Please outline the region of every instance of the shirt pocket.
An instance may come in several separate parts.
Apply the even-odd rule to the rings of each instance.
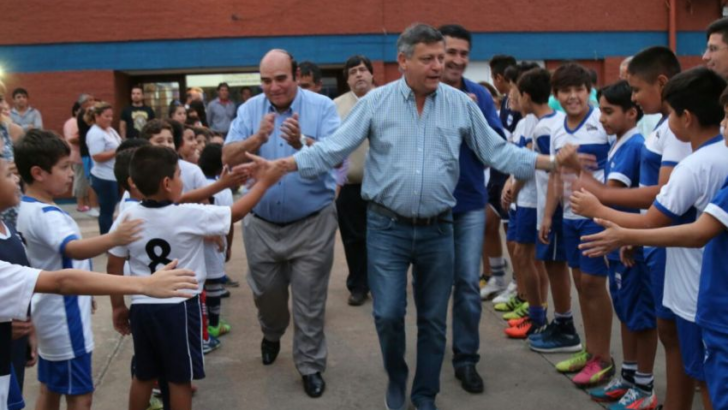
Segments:
[[[458,129],[453,127],[443,126],[438,125],[435,129],[435,133],[432,145],[432,150],[431,155],[433,160],[432,165],[439,169],[443,169],[447,173],[459,170],[459,163],[460,147],[462,143],[462,139],[460,138]]]

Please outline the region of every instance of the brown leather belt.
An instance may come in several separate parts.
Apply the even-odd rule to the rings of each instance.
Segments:
[[[374,202],[369,202],[368,206],[370,210],[386,217],[391,218],[396,221],[399,222],[414,226],[429,226],[438,223],[452,223],[452,218],[447,218],[451,213],[450,209],[437,215],[431,217],[423,218],[405,217],[395,212],[388,208]]]

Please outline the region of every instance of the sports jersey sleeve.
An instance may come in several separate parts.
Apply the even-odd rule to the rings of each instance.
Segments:
[[[97,127],[93,127],[87,134],[86,142],[89,150],[89,154],[92,156],[96,155],[105,151],[106,144],[105,137],[101,131]]]
[[[111,248],[108,252],[112,255],[121,258],[127,258],[129,254],[128,249],[125,245],[122,245]],[[108,233],[112,233],[117,230],[120,223],[126,217],[126,213],[121,213],[116,219],[113,223]]]
[[[721,223],[728,229],[728,184],[725,184],[716,196],[706,208],[704,212],[709,214],[715,218]]]
[[[661,212],[675,222],[679,221],[682,215],[688,212],[694,205],[705,188],[701,178],[692,171],[688,165],[683,163],[678,165],[673,172],[668,183],[663,186],[653,205]]]
[[[204,175],[199,166],[195,165],[189,169],[193,170],[191,180],[193,184],[192,190],[198,189],[207,186],[208,182]]]
[[[189,222],[189,226],[195,226],[195,232],[201,236],[222,236],[227,234],[231,228],[232,218],[231,208],[226,206],[203,205],[195,204],[184,204],[178,206],[184,209],[186,213],[184,220]]]
[[[551,136],[549,130],[545,127],[535,127],[533,135],[534,147],[538,153],[545,155],[550,155],[551,151]]]
[[[70,224],[60,208],[49,206],[43,209],[42,217],[35,221],[34,234],[39,238],[47,245],[53,249],[57,250],[61,255],[65,256],[66,247],[71,241],[80,239],[77,234],[74,226]]]
[[[26,320],[28,309],[38,277],[41,271],[40,270],[11,264],[3,261],[0,261],[0,295],[0,320],[10,319],[22,320]]]
[[[628,187],[639,181],[639,177],[641,154],[641,145],[637,144],[631,144],[624,147],[623,152],[621,152],[613,158],[613,162],[607,180],[616,180]]]
[[[673,167],[693,152],[689,143],[685,143],[678,140],[672,132],[665,133],[662,150],[662,157],[661,166]]]

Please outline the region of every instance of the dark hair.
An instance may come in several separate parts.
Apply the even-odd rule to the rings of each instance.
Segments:
[[[220,175],[223,169],[222,156],[222,145],[218,144],[207,144],[200,154],[198,161],[198,165],[201,169],[204,175],[209,178]]]
[[[142,85],[140,84],[136,84],[131,87],[130,91],[133,91],[134,89],[138,89],[143,92],[141,93],[144,94],[144,89]]]
[[[397,52],[404,54],[406,58],[411,58],[414,53],[415,46],[420,43],[431,44],[444,41],[442,34],[435,28],[429,25],[421,23],[414,23],[404,30],[399,37],[397,41]]]
[[[72,107],[71,112],[72,113],[72,117],[77,117],[78,112],[81,108],[81,104],[80,104],[77,102],[75,102]]]
[[[170,119],[164,121],[166,121],[168,125],[170,125],[173,137],[174,146],[176,151],[181,147],[183,143],[184,125],[177,121]]]
[[[681,72],[681,66],[674,52],[669,48],[662,46],[654,46],[645,49],[634,55],[628,66],[627,70],[630,75],[636,75],[651,84],[655,82],[660,75],[664,75],[669,79]]]
[[[316,84],[320,83],[322,78],[322,73],[320,68],[315,63],[308,61],[304,61],[299,64],[300,74],[302,76],[311,76],[313,80]]]
[[[168,109],[168,117],[172,117],[178,108],[182,107],[186,110],[185,106],[181,102],[177,100],[173,100]]]
[[[639,121],[643,115],[641,108],[632,99],[632,90],[627,81],[626,80],[622,80],[604,87],[599,91],[598,96],[603,98],[610,104],[618,106],[625,112],[633,108],[637,111],[637,115],[636,120]]]
[[[503,75],[506,80],[514,84],[516,84],[521,75],[530,70],[539,67],[538,64],[530,62],[522,62],[516,65],[508,67],[505,71]]]
[[[662,93],[662,97],[678,115],[682,115],[684,111],[688,111],[697,118],[701,126],[705,127],[716,126],[720,124],[724,116],[724,108],[720,103],[720,95],[726,87],[726,81],[715,72],[705,67],[697,67],[676,75],[667,83]]]
[[[218,84],[217,89],[218,91],[222,88],[224,87],[230,89],[229,84],[226,82],[222,82]]]
[[[707,31],[707,38],[714,34],[721,34],[722,40],[725,44],[728,44],[728,17],[724,17],[713,22],[708,26]]]
[[[555,70],[551,78],[551,84],[554,95],[560,90],[570,87],[584,86],[589,90],[591,89],[592,85],[591,75],[587,69],[578,63],[566,63]]]
[[[366,56],[362,55],[355,55],[348,58],[343,69],[344,77],[348,78],[350,69],[359,66],[360,64],[364,64],[372,75],[373,73],[373,67],[371,61]]]
[[[15,98],[17,94],[18,95],[23,95],[27,97],[29,97],[28,91],[26,89],[22,88],[15,88],[12,94],[12,98]]]
[[[207,127],[208,125],[207,123],[205,107],[203,102],[198,100],[194,100],[189,103],[189,110],[193,110],[197,113],[199,121],[201,122],[203,126]]]
[[[596,70],[592,68],[589,69],[589,70],[591,81],[593,86],[596,87],[598,82],[598,74]]]
[[[126,139],[117,147],[116,152],[114,168],[114,175],[119,185],[126,191],[131,191],[131,188],[128,183],[129,173],[129,167],[133,154],[139,147],[151,145],[148,140],[139,138],[133,138],[131,139]]]
[[[71,152],[69,145],[60,137],[52,131],[45,131],[36,129],[32,129],[27,132],[18,142],[14,144],[15,162],[19,173],[23,181],[27,184],[31,185],[34,181],[31,171],[33,167],[37,166],[50,173],[52,169],[62,158],[70,156]]]
[[[169,130],[173,135],[173,129],[169,122],[159,119],[152,119],[146,123],[140,132],[140,138],[146,140],[150,140],[153,136],[161,133],[165,129]]]
[[[517,82],[517,88],[521,94],[528,94],[533,102],[536,104],[547,104],[551,93],[551,75],[549,71],[543,68],[537,67],[527,71],[521,75]]]
[[[724,89],[720,97],[720,103],[724,106],[728,105],[728,87],[725,89]]]
[[[452,24],[440,26],[439,30],[443,36],[447,36],[467,41],[470,49],[472,45],[472,36],[470,32],[461,25]]]
[[[489,92],[490,92],[491,96],[498,97],[500,95],[497,89],[491,83],[484,81],[479,82],[479,84],[486,88]]]
[[[491,71],[495,75],[499,75],[503,76],[507,68],[511,66],[515,66],[517,63],[515,58],[511,56],[505,55],[494,55],[490,60],[489,64]]]
[[[156,195],[159,191],[160,185],[164,178],[168,178],[173,179],[178,165],[178,157],[177,153],[167,147],[151,146],[145,146],[137,149],[131,159],[129,169],[129,173],[138,190],[146,197]]]
[[[251,92],[252,94],[252,90],[253,91],[251,87],[247,86],[243,86],[243,88],[242,86],[240,90],[242,95],[242,91],[247,90]]]
[[[195,136],[200,135],[204,135],[207,141],[209,142],[213,135],[212,131],[206,128],[198,127],[193,127],[194,133],[195,131]]]

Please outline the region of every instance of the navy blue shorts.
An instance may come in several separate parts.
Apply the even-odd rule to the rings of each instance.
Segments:
[[[83,355],[69,360],[57,361],[48,361],[39,356],[38,363],[38,380],[42,383],[51,391],[58,394],[69,395],[82,395],[94,392],[94,387],[92,373],[92,354],[88,353]]]
[[[581,243],[581,237],[587,235],[598,233],[605,229],[590,219],[564,219],[563,226],[563,231],[567,260],[569,267],[579,269],[584,273],[594,276],[606,277],[609,273],[605,257],[599,257],[593,258],[584,256],[582,252],[578,247]]]
[[[701,327],[703,340],[705,351],[704,368],[704,372],[712,404],[714,409],[728,409],[728,334],[712,330],[705,327]]]
[[[9,390],[7,397],[7,410],[20,410],[25,408],[25,404],[15,372],[13,367],[11,365],[10,372],[11,370]],[[0,398],[4,395],[0,394]]]
[[[702,329],[696,323],[688,321],[676,315],[676,321],[680,350],[683,362],[683,366],[687,375],[698,381],[705,381],[704,365],[705,357],[705,348],[703,342]]]
[[[671,310],[663,305],[666,259],[666,252],[665,248],[648,248],[644,248],[645,262],[651,277],[651,287],[655,308],[657,318],[674,321],[676,316]]]
[[[517,237],[518,222],[516,216],[518,211],[511,208],[509,209],[508,228],[506,231],[506,238],[507,242],[512,242],[516,241]]]
[[[488,203],[491,207],[499,216],[504,224],[505,223],[509,222],[509,210],[502,209],[501,200],[502,191],[509,176],[509,175],[500,172],[491,167],[490,170],[490,177],[487,185],[488,197]]]
[[[537,210],[534,208],[518,207],[516,213],[515,219],[517,225],[515,242],[521,244],[535,244],[538,235],[537,222]],[[513,223],[514,219],[510,218],[510,223]]]
[[[561,207],[559,207],[554,214],[552,218],[552,226],[548,237],[549,241],[549,244],[545,244],[540,241],[537,235],[536,244],[536,260],[546,262],[566,262],[566,255],[564,246],[563,229],[563,219]],[[536,231],[538,235],[541,226],[538,226]]]
[[[656,322],[654,302],[652,297],[649,273],[644,262],[636,261],[634,266],[630,268],[626,267],[621,261],[609,260],[609,288],[615,312],[620,321],[631,331],[636,332],[656,328]]]
[[[204,378],[204,363],[202,349],[201,309],[199,295],[184,302],[172,304],[132,304],[130,311],[131,330],[134,346],[136,378],[143,381],[156,379],[163,377],[166,381],[174,383],[184,383]]]

